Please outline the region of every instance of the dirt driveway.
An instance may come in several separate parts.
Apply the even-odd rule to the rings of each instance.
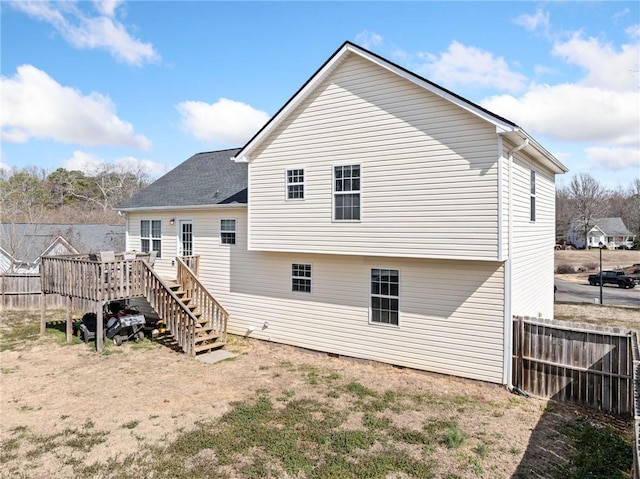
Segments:
[[[59,332],[49,330],[45,338],[8,342],[8,332],[20,320],[14,317],[12,325],[0,324],[0,337],[7,348],[1,351],[1,478],[35,478],[216,477],[342,477],[317,474],[316,465],[299,465],[304,472],[292,474],[276,464],[266,473],[256,473],[255,457],[261,457],[255,447],[226,464],[200,435],[221,427],[217,422],[236,408],[266,398],[274,411],[299,411],[306,404],[315,404],[310,419],[325,411],[321,429],[329,430],[332,441],[358,433],[360,439],[375,430],[371,447],[358,443],[358,457],[385,457],[382,453],[390,447],[395,457],[405,457],[417,470],[429,470],[430,477],[446,479],[475,478],[553,477],[561,465],[565,469],[576,449],[567,435],[567,425],[586,415],[600,425],[617,421],[542,400],[521,398],[497,386],[372,363],[360,362],[242,338],[233,340],[227,349],[237,354],[235,359],[208,365],[148,341],[108,347],[105,354],[98,354],[85,344],[65,345]],[[423,477],[418,472],[388,475],[365,473],[349,477]],[[203,457],[222,466],[215,470],[199,465]],[[300,419],[293,418],[290,433],[300,434]],[[332,458],[337,461],[336,444],[329,443]],[[357,453],[345,446],[347,462]]]

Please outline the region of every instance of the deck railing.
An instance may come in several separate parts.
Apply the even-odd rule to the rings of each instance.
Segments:
[[[225,343],[226,339],[227,323],[229,314],[215,299],[197,278],[195,273],[182,258],[177,258],[177,280],[186,293],[186,297],[192,299],[194,303],[198,305],[198,310],[202,315],[200,319],[202,326],[211,328],[219,334],[219,340]],[[196,258],[195,264],[197,268],[197,257],[189,257]],[[202,324],[203,319],[206,323]]]
[[[55,293],[69,297],[81,298],[93,301],[101,305],[105,302],[135,297],[144,297],[164,321],[166,326],[182,350],[189,355],[195,355],[195,332],[198,325],[198,320],[163,279],[151,268],[147,262],[139,259],[105,262],[91,261],[88,255],[44,257],[41,264],[42,293]],[[223,329],[226,333],[226,318]],[[199,297],[204,295],[197,293]]]
[[[57,256],[53,257],[43,257],[41,265],[42,292],[47,293],[53,293],[96,301],[109,301],[142,295],[140,278],[145,264],[140,260],[122,260],[107,262],[92,261],[87,258],[75,256]]]

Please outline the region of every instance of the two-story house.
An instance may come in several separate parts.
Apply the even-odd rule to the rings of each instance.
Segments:
[[[348,42],[343,44],[243,148],[195,155],[121,206],[127,217],[127,249],[158,251],[155,269],[165,276],[173,275],[176,255],[200,255],[200,280],[230,313],[229,332],[321,351],[504,384],[511,382],[512,315],[553,317],[554,176],[568,170],[519,126],[373,53]]]

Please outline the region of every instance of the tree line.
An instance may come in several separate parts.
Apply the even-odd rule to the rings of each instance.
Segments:
[[[634,178],[628,187],[620,187],[613,189],[607,189],[596,179],[588,173],[580,173],[573,176],[569,184],[565,186],[557,186],[556,191],[556,234],[558,243],[565,240],[570,224],[575,223],[579,232],[586,236],[592,225],[594,219],[608,217],[620,217],[628,229],[640,240],[640,177]]]
[[[21,169],[0,169],[0,223],[98,223],[121,224],[125,219],[117,214],[117,205],[129,198],[150,183],[150,178],[141,168],[137,169],[125,168],[120,166],[104,164],[96,169],[93,174],[87,174],[81,171],[59,168],[51,173],[34,166]]]

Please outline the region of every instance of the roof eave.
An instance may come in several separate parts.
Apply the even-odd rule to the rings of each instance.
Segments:
[[[497,132],[504,135],[513,141],[529,139],[528,145],[523,149],[535,159],[549,169],[555,174],[561,174],[566,173],[569,171],[567,167],[562,164],[556,157],[547,150],[529,134],[521,128],[516,126],[514,128],[503,130],[498,129]]]
[[[217,204],[195,205],[187,205],[177,206],[173,205],[155,206],[120,208],[118,210],[126,213],[150,211],[164,211],[187,210],[197,210],[218,209],[241,208],[247,208],[247,203],[229,203],[227,204]]]

